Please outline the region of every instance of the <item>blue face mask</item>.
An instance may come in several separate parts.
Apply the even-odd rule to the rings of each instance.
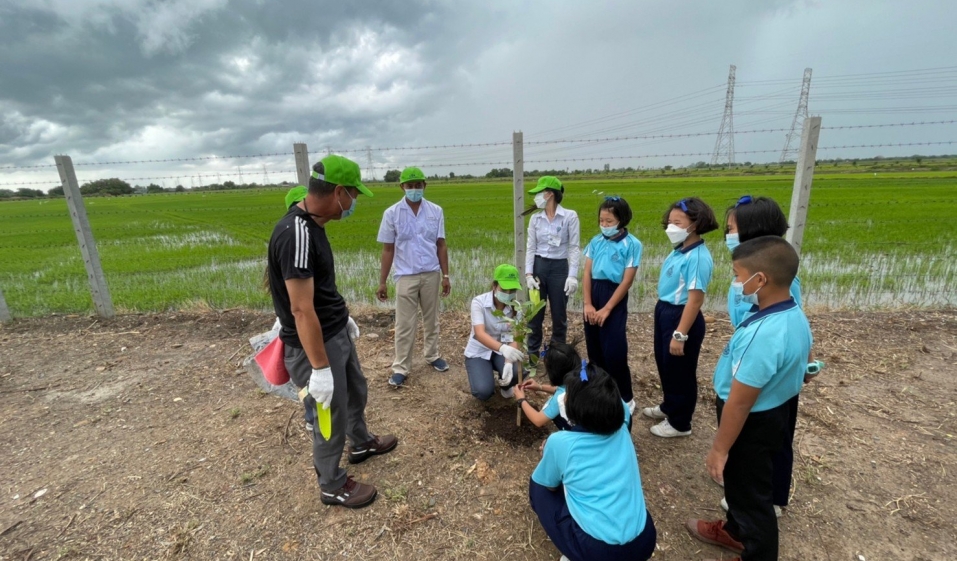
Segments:
[[[500,302],[504,304],[509,304],[514,301],[515,297],[515,293],[510,293],[498,290],[499,291],[495,291],[495,298]]]
[[[608,227],[600,227],[602,233],[605,237],[610,238],[614,237],[619,231],[619,224],[616,223],[614,226]]]
[[[758,273],[756,273],[743,282],[731,282],[731,289],[734,295],[735,302],[742,301],[754,305],[758,305],[758,298],[757,294],[760,289],[760,287],[751,294],[743,294],[744,285],[751,281]]]
[[[405,195],[408,200],[413,203],[420,202],[423,198],[424,193],[424,189],[405,189]]]
[[[729,250],[732,251],[740,244],[739,239],[739,234],[736,233],[732,234],[728,234],[725,236],[726,240],[726,244]]]
[[[347,195],[351,198],[351,206],[347,209],[343,209],[340,201],[339,205],[342,212],[340,219],[346,219],[354,213],[357,199],[352,197],[348,192],[348,190],[346,190]]]

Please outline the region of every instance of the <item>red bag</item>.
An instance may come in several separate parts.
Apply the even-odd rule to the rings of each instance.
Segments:
[[[275,386],[280,386],[288,382],[290,378],[284,363],[284,344],[278,336],[265,347],[255,355],[255,360],[262,372],[265,379],[271,384]]]

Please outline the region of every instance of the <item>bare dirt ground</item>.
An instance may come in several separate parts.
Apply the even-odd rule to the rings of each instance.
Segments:
[[[547,433],[526,423],[516,428],[514,406],[497,397],[483,405],[469,395],[461,353],[468,330],[466,314],[444,314],[442,348],[453,367],[447,374],[431,372],[421,360],[407,388],[394,392],[386,384],[391,358],[391,317],[382,312],[355,313],[364,334],[358,348],[371,388],[367,414],[372,430],[398,434],[399,449],[350,470],[358,479],[376,484],[381,494],[372,507],[357,511],[321,506],[299,405],[258,391],[238,362],[250,352],[245,339],[269,328],[273,316],[234,309],[224,312],[131,315],[108,321],[72,316],[17,321],[0,329],[0,559],[495,559],[555,560],[558,556],[527,504],[527,482],[539,456],[537,447]],[[796,442],[793,500],[781,521],[781,559],[844,561],[956,559],[957,455],[957,312],[831,313],[811,316],[817,354],[829,368],[803,393]],[[711,322],[699,372],[700,396],[693,437],[664,441],[649,434],[650,422],[637,417],[633,430],[648,506],[660,533],[655,560],[682,560],[721,556],[720,550],[694,542],[682,528],[686,517],[720,517],[721,490],[708,479],[703,462],[715,429],[709,374],[731,330],[721,315]],[[651,317],[638,313],[630,319],[631,360],[638,404],[655,404],[660,396],[651,349]]]

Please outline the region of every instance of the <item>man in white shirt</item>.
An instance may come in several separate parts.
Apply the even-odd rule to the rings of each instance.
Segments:
[[[383,245],[377,298],[384,302],[388,297],[387,280],[390,270],[395,267],[394,277],[396,289],[395,332],[395,355],[389,385],[401,387],[410,373],[417,325],[417,314],[421,310],[423,320],[425,360],[436,370],[442,372],[449,370],[447,362],[440,356],[438,347],[439,335],[438,315],[440,289],[443,297],[449,295],[451,288],[448,271],[448,253],[445,241],[444,218],[442,207],[424,199],[426,184],[424,173],[418,168],[410,166],[401,172],[400,183],[404,197],[384,212],[377,239]]]

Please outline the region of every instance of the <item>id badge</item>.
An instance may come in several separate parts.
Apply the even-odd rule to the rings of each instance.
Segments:
[[[561,240],[560,236],[556,235],[549,235],[548,240],[548,244],[551,246],[555,247],[559,247],[561,244]]]
[[[507,332],[500,334],[500,342],[504,344],[509,344],[514,342],[514,338],[512,334]]]

